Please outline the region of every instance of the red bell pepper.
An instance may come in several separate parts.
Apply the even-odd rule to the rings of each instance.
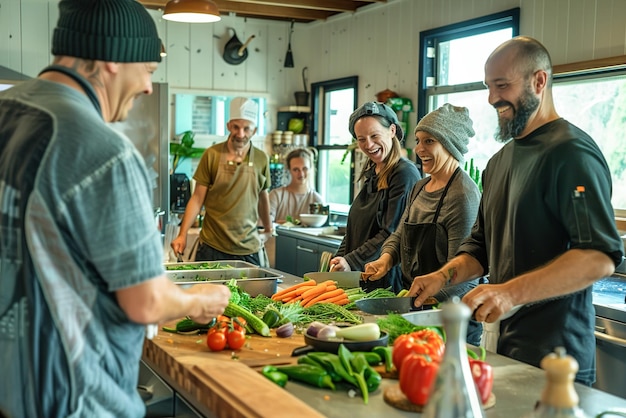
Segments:
[[[399,383],[401,391],[411,403],[418,405],[425,405],[428,400],[437,375],[439,367],[439,363],[434,361],[423,355],[412,353],[407,355],[403,361],[399,376]]]
[[[472,376],[478,390],[482,403],[485,404],[489,398],[493,385],[493,369],[491,365],[484,361],[470,358],[469,361]]]
[[[394,342],[392,360],[395,367],[400,372],[404,358],[413,353],[425,355],[435,362],[440,362],[442,358],[445,348],[444,342],[440,335],[434,330],[426,328],[412,333],[400,335]]]
[[[468,348],[467,351],[469,358],[470,367],[473,379],[478,390],[482,403],[485,404],[489,398],[493,385],[493,369],[491,365],[485,362],[486,354],[484,347],[480,346],[480,357],[475,352]]]

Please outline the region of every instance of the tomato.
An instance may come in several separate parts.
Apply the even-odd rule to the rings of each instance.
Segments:
[[[209,331],[207,335],[207,344],[208,348],[212,351],[219,351],[223,350],[226,346],[227,341],[227,337],[225,333],[220,331],[216,327],[214,332]]]
[[[413,353],[425,355],[435,362],[440,362],[442,358],[445,348],[444,342],[440,335],[434,330],[427,328],[407,334],[400,335],[394,342],[393,347],[393,355],[392,359],[395,367],[400,373],[402,362],[406,356]]]
[[[431,360],[425,355],[410,353],[403,359],[399,377],[399,385],[401,390],[411,403],[418,405],[426,405],[436,378],[439,367],[439,363]]]
[[[230,322],[232,329],[237,330],[244,330],[245,332],[245,327],[247,323],[247,321],[242,317],[233,317]]]
[[[246,336],[244,330],[230,330],[227,335],[227,343],[229,348],[233,350],[237,350],[241,349],[244,345],[246,341]]]

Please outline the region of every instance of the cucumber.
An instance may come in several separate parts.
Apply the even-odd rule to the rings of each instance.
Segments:
[[[243,317],[252,328],[259,334],[265,337],[270,337],[270,330],[267,324],[260,318],[255,315],[251,312],[244,308],[231,302],[230,301],[224,311],[224,315],[231,317]]]

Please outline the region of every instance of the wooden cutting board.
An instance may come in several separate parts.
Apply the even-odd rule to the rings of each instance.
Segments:
[[[197,386],[208,388],[202,394],[206,403],[215,411],[219,411],[219,416],[255,418],[271,417],[276,418],[320,418],[324,416],[299,399],[293,396],[277,385],[271,382],[260,374],[241,364],[228,363],[223,361],[212,360],[207,362],[202,366],[195,366],[192,370],[197,379]]]
[[[408,399],[402,392],[398,384],[386,387],[383,393],[383,398],[386,403],[396,408],[405,411],[422,413],[424,406],[413,404]],[[493,407],[496,401],[494,393],[492,393],[487,401],[487,403],[483,405],[483,409],[488,409]]]
[[[254,334],[247,336],[246,345],[237,351],[227,349],[222,351],[214,352],[209,349],[206,344],[206,334],[184,335],[159,331],[152,341],[147,340],[143,350],[149,354],[155,354],[153,360],[160,366],[168,366],[173,362],[184,364],[202,366],[206,361],[215,360],[237,361],[250,367],[261,367],[265,365],[288,364],[297,362],[297,357],[290,357],[294,348],[306,345],[302,335],[294,333],[290,338],[277,338],[273,329],[271,337],[264,337]],[[167,347],[168,356],[164,357],[152,352],[156,345]],[[175,326],[176,321],[164,325],[170,327]]]

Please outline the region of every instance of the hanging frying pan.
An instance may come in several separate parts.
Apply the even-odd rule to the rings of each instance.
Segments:
[[[223,57],[226,62],[232,65],[237,65],[242,63],[248,56],[248,52],[247,47],[250,42],[256,35],[251,35],[243,45],[237,36],[234,28],[227,28],[233,31],[233,35],[230,39],[226,44],[224,48]]]

